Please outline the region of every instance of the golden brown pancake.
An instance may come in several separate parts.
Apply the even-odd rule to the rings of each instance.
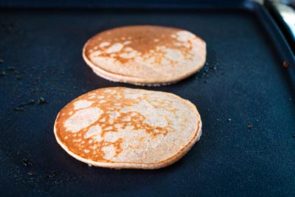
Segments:
[[[105,31],[98,34],[89,39],[84,46],[83,51],[83,57],[86,62],[92,69],[98,75],[109,80],[135,84],[138,85],[163,85],[173,83],[188,77],[202,68],[206,59],[206,45],[204,41],[192,33],[181,29],[166,27],[144,25],[142,26],[129,26],[117,28]]]
[[[180,159],[199,139],[201,135],[201,119],[196,107],[192,103],[173,94],[164,92],[120,87],[104,88],[92,91],[80,96],[69,103],[58,114],[54,126],[54,133],[57,141],[64,150],[73,157],[87,164],[102,167],[119,168],[155,169],[170,165]]]

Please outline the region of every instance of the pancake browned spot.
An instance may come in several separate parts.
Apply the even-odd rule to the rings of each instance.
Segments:
[[[196,108],[192,103],[173,94],[157,91],[152,91],[119,87],[99,89],[89,92],[75,99],[68,104],[58,113],[54,127],[54,133],[57,141],[65,151],[75,158],[90,165],[113,168],[131,168],[152,169],[164,167],[173,163],[182,157],[193,145],[201,137],[201,121],[200,116]]]
[[[85,43],[83,50],[83,57],[86,62],[94,71],[98,75],[109,80],[130,83],[140,85],[163,85],[173,83],[185,78],[193,74],[203,67],[206,59],[206,45],[204,41],[189,31],[175,28],[144,25],[142,26],[131,26],[116,28],[102,32],[94,36]]]

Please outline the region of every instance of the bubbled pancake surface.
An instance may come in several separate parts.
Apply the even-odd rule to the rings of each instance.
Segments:
[[[192,103],[173,94],[157,91],[152,91],[119,87],[98,89],[87,93],[75,99],[65,106],[58,114],[55,122],[54,129],[55,136],[57,141],[65,151],[75,158],[81,161],[95,166],[115,168],[131,168],[152,169],[164,167],[173,163],[182,157],[193,145],[200,138],[201,132],[201,121],[200,116],[196,108]]]
[[[113,81],[117,81],[141,85],[157,85],[173,83],[185,78],[193,74],[203,67],[206,59],[206,45],[204,41],[189,31],[175,28],[146,25],[140,26],[129,26],[116,28],[105,31],[98,34],[89,39],[84,46],[83,51],[83,57],[86,62],[92,69],[96,70],[96,74],[102,77]]]

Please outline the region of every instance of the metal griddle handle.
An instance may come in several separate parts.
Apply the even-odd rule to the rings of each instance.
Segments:
[[[289,37],[291,38],[291,46],[294,45],[295,45],[295,9],[294,11],[295,1],[293,0],[284,0],[278,1],[279,0],[274,0],[270,2],[274,10],[278,16],[280,20],[283,24],[290,35]]]

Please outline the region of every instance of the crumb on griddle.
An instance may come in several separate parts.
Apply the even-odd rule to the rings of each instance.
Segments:
[[[3,70],[0,72],[0,76],[4,76],[8,74],[5,72],[7,71]]]
[[[284,60],[282,64],[283,67],[287,69],[289,66],[288,62],[285,60]]]
[[[36,100],[34,99],[30,99],[26,102],[19,104],[16,108],[15,106],[14,111],[23,111],[25,110],[25,106],[33,105],[37,104],[39,105],[46,104],[47,102],[44,97],[40,96],[42,97],[40,97]]]
[[[203,68],[196,74],[196,78],[202,78],[204,77],[209,78],[210,73],[212,72],[216,72],[217,71],[217,67],[216,65],[218,64],[214,64],[212,65],[207,62],[206,62]],[[207,81],[203,81],[203,83],[207,83]]]
[[[16,68],[12,66],[9,66],[9,68],[8,66],[6,70],[9,71],[16,71]]]
[[[34,99],[30,99],[27,103],[29,105],[35,104],[35,100]]]
[[[248,129],[252,129],[253,128],[253,124],[252,123],[248,123],[247,127]]]
[[[15,107],[14,110],[15,111],[24,111],[25,110],[24,107],[18,106],[19,107]]]
[[[47,102],[44,97],[41,96],[38,101],[38,104],[46,104]]]
[[[23,165],[26,167],[32,166],[32,162],[28,159],[27,158],[23,158],[22,161]]]
[[[16,79],[19,80],[23,79],[22,78],[21,75],[16,75]]]
[[[46,175],[46,178],[54,178],[57,174],[57,172],[55,171],[51,171],[50,173]]]
[[[23,79],[22,78],[22,76],[21,76],[19,71],[14,67],[12,66],[8,66],[7,68],[3,68],[0,72],[0,76],[5,76],[9,74],[11,74],[15,76],[17,80]]]
[[[230,118],[227,119],[229,123],[230,122],[233,120]]]
[[[23,107],[28,105],[32,105],[35,104],[35,100],[33,99],[32,99],[28,100],[28,101],[23,103],[17,106],[19,107]]]
[[[203,71],[206,73],[210,72],[209,71],[209,67],[207,66],[205,66]]]

